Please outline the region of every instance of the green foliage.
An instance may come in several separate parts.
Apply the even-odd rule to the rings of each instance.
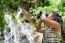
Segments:
[[[64,24],[63,22],[64,28],[65,28],[65,16],[62,17],[63,19]]]
[[[3,7],[1,5],[0,10],[0,31],[2,31],[4,27],[5,22],[4,18],[3,9],[2,10]]]

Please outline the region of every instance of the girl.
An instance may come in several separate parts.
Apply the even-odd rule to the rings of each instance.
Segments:
[[[44,36],[42,43],[60,43],[61,33],[61,31],[63,27],[62,24],[63,26],[63,22],[61,17],[57,12],[53,12],[51,13],[47,16],[45,16],[47,15],[42,13],[41,17],[38,24],[36,31],[38,32],[42,32],[43,34],[43,38]],[[41,26],[43,22],[47,25],[47,27],[45,31],[41,29]]]

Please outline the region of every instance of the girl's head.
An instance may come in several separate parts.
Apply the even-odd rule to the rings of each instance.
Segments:
[[[56,12],[51,12],[48,16],[49,19],[53,20],[58,21],[59,18],[60,20],[61,16]]]
[[[51,12],[48,16],[48,18],[57,22],[61,25],[61,29],[62,33],[64,32],[63,27],[63,21],[60,15],[56,12]]]
[[[63,21],[60,15],[56,12],[51,12],[48,16],[48,18],[57,22],[60,24],[63,24]]]

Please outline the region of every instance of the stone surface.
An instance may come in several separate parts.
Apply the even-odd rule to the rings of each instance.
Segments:
[[[4,40],[0,40],[0,43],[4,43]]]

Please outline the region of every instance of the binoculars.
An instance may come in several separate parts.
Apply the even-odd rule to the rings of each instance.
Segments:
[[[42,14],[42,12],[40,12],[37,16],[38,20]],[[47,12],[46,14],[45,12],[46,18],[48,16]]]

